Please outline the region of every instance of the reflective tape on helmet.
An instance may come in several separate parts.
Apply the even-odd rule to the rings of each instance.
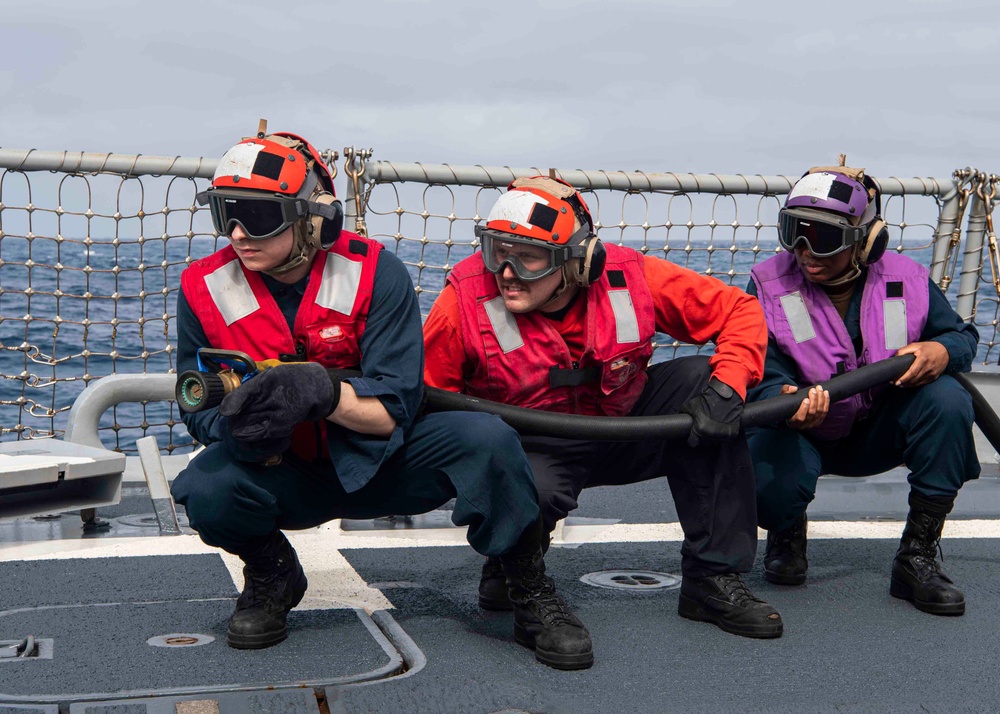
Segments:
[[[212,188],[236,188],[263,191],[294,196],[304,187],[308,169],[305,155],[295,149],[291,149],[268,139],[247,139],[229,149],[219,162],[212,181]]]
[[[251,179],[254,166],[260,153],[264,148],[262,144],[251,144],[243,143],[232,147],[220,160],[213,177],[213,181],[225,176],[231,177],[238,176],[243,179]]]
[[[534,226],[529,221],[536,204],[547,204],[544,198],[534,193],[527,191],[514,191],[506,194],[494,204],[487,218],[487,224],[493,221],[513,222],[530,228]]]
[[[835,175],[827,173],[820,174],[811,174],[797,182],[788,194],[788,199],[790,200],[801,197],[814,197],[820,199],[826,199],[830,194],[830,190],[835,180]]]

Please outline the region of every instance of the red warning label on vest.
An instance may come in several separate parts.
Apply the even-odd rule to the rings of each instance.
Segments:
[[[341,327],[336,325],[326,327],[320,330],[319,333],[320,338],[328,342],[336,342],[344,339],[345,335]]]

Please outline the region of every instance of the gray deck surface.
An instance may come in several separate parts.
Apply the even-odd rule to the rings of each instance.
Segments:
[[[213,699],[222,714],[245,712],[621,712],[981,712],[1000,711],[1000,687],[994,674],[1000,591],[996,538],[956,538],[943,541],[946,570],[965,591],[969,605],[964,618],[936,618],[888,596],[888,575],[897,540],[893,539],[814,539],[809,542],[810,576],[806,586],[786,589],[763,582],[759,560],[748,580],[753,590],[779,608],[785,623],[785,637],[768,642],[741,638],[677,616],[677,590],[634,591],[602,589],[581,582],[581,576],[605,569],[638,569],[678,573],[679,543],[592,543],[552,549],[546,563],[560,590],[594,635],[596,663],[590,671],[560,672],[543,666],[513,640],[510,614],[481,612],[474,601],[481,558],[467,547],[343,550],[343,554],[369,584],[377,582],[396,608],[388,611],[426,660],[413,671],[362,685],[317,687],[326,697],[322,710],[311,688],[242,692],[226,688],[319,679],[380,667],[389,659],[352,610],[292,612],[289,640],[269,650],[239,653],[224,646],[224,628],[236,591],[220,559],[212,555],[162,556],[95,561],[78,560],[1,563],[0,641],[22,637],[27,626],[58,643],[53,661],[0,663],[0,694],[57,694],[88,691],[112,696],[55,708],[52,702],[0,696],[0,714],[175,714],[179,699]],[[905,473],[897,471],[871,480],[824,478],[809,517],[815,520],[893,520],[905,517]],[[575,517],[637,523],[676,521],[664,480],[630,486],[585,491]],[[0,542],[79,537],[79,518],[68,515],[49,521],[24,520],[0,522]],[[992,473],[963,488],[953,518],[1000,518],[1000,484]],[[111,536],[154,534],[139,515],[152,513],[148,496],[131,489],[121,505],[99,513],[112,522]],[[166,651],[145,645],[151,635],[193,631],[217,637],[208,645]],[[214,686],[220,693],[182,694],[177,688]],[[136,696],[147,688],[165,687],[164,697]]]

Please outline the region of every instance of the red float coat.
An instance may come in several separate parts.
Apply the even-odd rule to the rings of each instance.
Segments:
[[[755,297],[714,277],[703,275],[666,260],[644,256],[640,263],[643,281],[652,298],[654,329],[682,342],[693,344],[716,343],[709,361],[715,376],[745,397],[747,387],[756,385],[761,379],[767,342],[767,329],[761,308]],[[466,330],[466,310],[453,283],[448,283],[436,300],[424,324],[425,358],[425,381],[429,386],[469,394],[468,381],[490,366],[481,363],[479,353],[468,344],[482,332]],[[542,317],[548,321],[573,361],[580,362],[588,346],[599,341],[590,334],[597,326],[589,313],[591,299],[577,299],[560,321]],[[481,258],[474,255],[458,264],[482,266]],[[631,248],[607,245],[626,254],[639,254]],[[487,279],[493,281],[495,290],[495,277],[487,273]],[[615,330],[613,321],[607,329]],[[592,289],[586,288],[580,298]]]
[[[608,245],[607,261],[602,277],[585,292],[587,320],[586,342],[582,356],[574,358],[552,321],[537,311],[515,315],[506,310],[494,275],[486,270],[479,252],[458,264],[448,278],[458,293],[468,359],[478,366],[465,382],[467,394],[518,406],[565,413],[620,416],[628,413],[639,397],[646,382],[646,368],[652,353],[654,326],[652,297],[643,277],[642,254]]]
[[[201,325],[212,348],[243,351],[256,361],[275,359],[284,354],[295,354],[297,345],[305,346],[305,358],[331,368],[357,369],[361,361],[360,343],[369,310],[378,256],[383,244],[345,231],[330,249],[318,251],[312,264],[308,284],[295,319],[294,331],[290,331],[286,320],[258,272],[246,269],[230,245],[195,263],[182,273],[181,285],[185,298]],[[292,451],[307,461],[328,456],[326,444],[326,425],[324,421],[299,425],[293,434]]]

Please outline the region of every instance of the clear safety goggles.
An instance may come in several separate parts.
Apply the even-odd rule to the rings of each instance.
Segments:
[[[221,235],[230,235],[234,224],[238,224],[249,239],[265,239],[277,235],[309,214],[309,202],[305,199],[275,194],[261,194],[252,196],[241,192],[213,189],[197,193],[196,198],[199,205],[209,205],[215,230]]]
[[[829,257],[852,247],[863,240],[867,230],[867,226],[854,226],[844,217],[802,208],[782,208],[779,213],[778,226],[779,241],[782,247],[791,252],[803,240],[810,252],[816,257]]]
[[[585,257],[587,245],[578,243],[589,235],[589,229],[583,228],[569,240],[572,245],[556,245],[539,240],[519,237],[515,235],[489,229],[484,226],[477,226],[474,233],[481,242],[483,259],[487,269],[492,273],[499,274],[503,272],[505,266],[509,265],[518,278],[524,281],[533,281],[553,274],[571,259]]]

